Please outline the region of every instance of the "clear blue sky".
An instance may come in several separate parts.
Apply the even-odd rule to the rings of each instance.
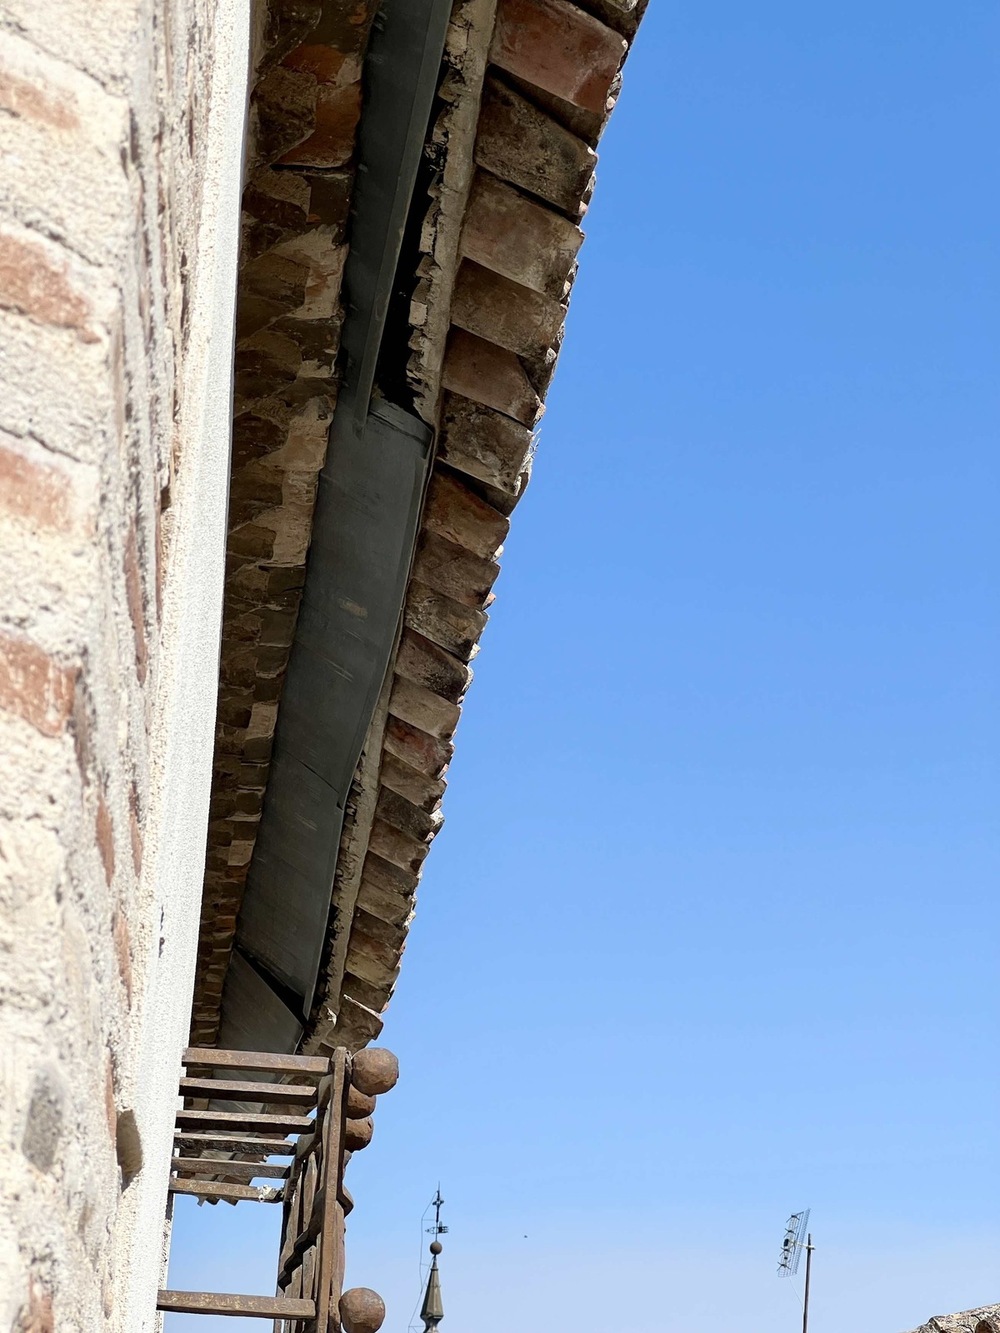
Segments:
[[[534,479],[516,517],[451,772],[446,827],[432,853],[385,1041],[401,1055],[403,1082],[380,1106],[373,1147],[351,1165],[350,1277],[388,1297],[387,1333],[404,1333],[419,1286],[419,1216],[439,1179],[447,1201],[443,1333],[691,1333],[796,1333],[796,1292],[773,1272],[785,1215],[811,1205],[816,1243],[814,1333],[896,1333],[934,1314],[1000,1300],[998,874],[998,161],[1000,10],[994,0],[849,0],[833,7],[794,0],[652,0],[603,150],[565,349],[544,420]],[[255,1209],[186,1209],[175,1239],[175,1285],[219,1280],[204,1260],[208,1236],[232,1236],[232,1280],[268,1291],[273,1260]]]

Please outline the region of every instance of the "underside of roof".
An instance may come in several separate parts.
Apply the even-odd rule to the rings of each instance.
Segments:
[[[280,1050],[358,1047],[376,1036],[398,972],[423,860],[440,825],[446,770],[512,511],[528,480],[534,432],[558,353],[596,163],[595,146],[617,95],[621,66],[644,5],[633,0],[456,0],[268,0],[257,5],[237,325],[232,478],[216,754],[192,1035],[195,1044]]]

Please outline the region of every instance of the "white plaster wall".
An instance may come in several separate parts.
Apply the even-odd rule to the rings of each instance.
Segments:
[[[137,1061],[134,1105],[144,1152],[144,1167],[127,1193],[118,1226],[116,1268],[121,1275],[116,1326],[124,1333],[141,1333],[160,1325],[154,1310],[156,1290],[163,1278],[166,1191],[181,1053],[187,1044],[204,871],[218,677],[232,410],[232,367],[243,151],[249,54],[249,5],[243,0],[219,0],[214,15],[214,41],[201,224],[197,239],[198,269],[191,297],[191,339],[187,348],[180,430],[182,454],[189,462],[179,470],[171,562],[163,596],[162,642],[169,646],[160,683],[146,844],[151,895],[162,926],[158,937],[151,940]]]

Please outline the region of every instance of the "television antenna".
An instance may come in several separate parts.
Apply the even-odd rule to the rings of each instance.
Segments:
[[[811,1234],[807,1230],[811,1210],[805,1209],[790,1216],[787,1221],[779,1258],[778,1273],[791,1277],[797,1273],[803,1251],[806,1257],[805,1281],[803,1309],[802,1333],[808,1333],[808,1322],[813,1246]]]

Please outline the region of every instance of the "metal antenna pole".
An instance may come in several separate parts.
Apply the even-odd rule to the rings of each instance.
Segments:
[[[807,1234],[806,1249],[806,1260],[805,1281],[803,1310],[802,1333],[808,1333],[808,1321],[812,1256],[814,1247],[811,1234]]]

